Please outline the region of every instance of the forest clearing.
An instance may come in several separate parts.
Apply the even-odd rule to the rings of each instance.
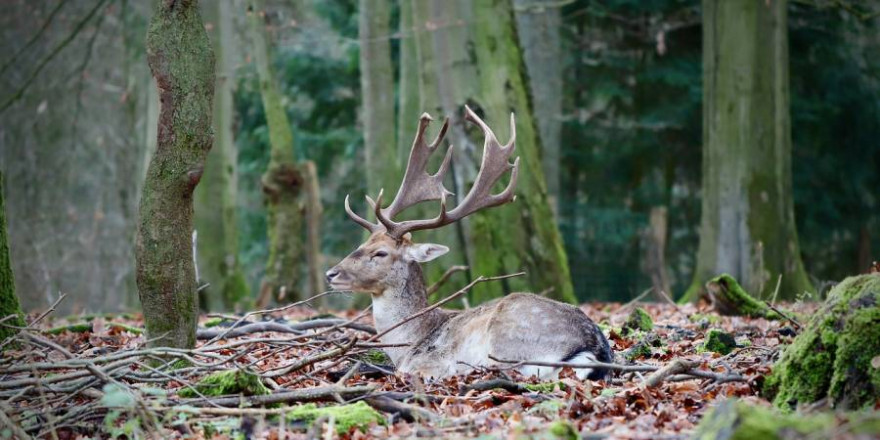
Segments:
[[[11,0],[0,16],[0,306],[0,439],[370,439],[403,438],[552,439],[880,439],[880,152],[880,3],[835,0]]]

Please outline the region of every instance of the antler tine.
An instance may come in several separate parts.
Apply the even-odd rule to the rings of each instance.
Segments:
[[[373,208],[379,221],[386,229],[386,233],[398,239],[408,232],[437,228],[457,221],[481,209],[497,206],[515,200],[515,190],[518,178],[519,158],[510,163],[509,159],[515,149],[515,116],[511,114],[511,137],[507,144],[502,146],[489,126],[467,106],[465,106],[465,119],[479,126],[484,133],[485,138],[483,155],[479,172],[471,189],[461,202],[452,211],[447,211],[446,198],[451,193],[442,186],[442,177],[448,168],[451,155],[451,147],[439,170],[435,175],[431,176],[424,172],[424,166],[427,162],[427,156],[422,152],[427,150],[429,155],[437,147],[446,130],[447,120],[437,139],[429,146],[423,143],[424,130],[430,118],[423,114],[410,158],[404,181],[394,201],[387,209],[381,209],[382,191]],[[421,201],[439,199],[441,203],[440,212],[435,218],[429,219],[394,222],[393,217],[403,209]],[[502,192],[492,195],[492,188],[507,171],[511,171],[510,181]]]
[[[354,222],[363,227],[372,233],[386,229],[380,224],[372,223],[354,213],[350,206],[349,199],[349,195],[346,195],[344,202],[345,210],[347,214]]]
[[[432,175],[427,173],[426,168],[431,155],[440,145],[447,132],[450,120],[446,118],[436,138],[429,145],[424,138],[427,127],[433,119],[427,113],[423,113],[420,118],[417,132],[412,147],[404,176],[395,198],[387,208],[382,209],[382,215],[377,217],[389,230],[394,228],[391,221],[395,216],[409,207],[421,202],[439,199],[451,193],[443,186],[443,181],[451,163],[453,148],[450,146],[437,172]]]

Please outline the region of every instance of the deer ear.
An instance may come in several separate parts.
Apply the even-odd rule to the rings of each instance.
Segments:
[[[414,244],[407,247],[405,255],[407,260],[414,261],[421,263],[431,261],[445,254],[449,251],[449,247],[437,244],[426,243],[422,244]]]

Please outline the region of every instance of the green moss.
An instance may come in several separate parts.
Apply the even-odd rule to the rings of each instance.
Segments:
[[[635,331],[650,332],[653,328],[653,321],[650,315],[643,309],[639,307],[637,307],[632,310],[623,326],[622,330],[625,337]]]
[[[556,418],[560,410],[564,409],[567,406],[565,402],[561,400],[551,399],[553,400],[546,400],[539,403],[528,410],[529,414],[547,417],[550,418]]]
[[[383,351],[379,349],[369,349],[368,351],[356,357],[366,363],[374,365],[392,365],[393,363],[388,355]]]
[[[13,315],[17,315],[10,320],[4,323],[8,325],[22,327],[26,325],[17,295],[16,296],[14,278],[8,245],[5,208],[3,196],[3,176],[0,172],[0,319]],[[18,330],[5,326],[0,326],[0,342],[15,334]]]
[[[868,406],[880,398],[880,373],[870,365],[872,357],[880,351],[880,275],[875,274],[848,278],[833,288],[824,304],[782,354],[764,383],[762,393],[778,407],[787,410],[795,408],[798,404],[814,402],[827,396],[834,404],[844,408],[857,408]]]
[[[47,334],[56,335],[66,332],[81,333],[94,331],[91,321],[86,323],[80,323],[56,327],[43,331]],[[105,327],[115,327],[134,334],[143,334],[143,329],[120,323],[106,323]]]
[[[259,377],[252,373],[240,370],[227,370],[214,373],[203,378],[195,385],[195,389],[200,393],[206,396],[217,396],[233,394],[254,395],[262,395],[269,394],[270,390],[264,385]],[[188,398],[197,396],[196,392],[191,388],[183,388],[178,393],[179,397]]]
[[[733,351],[737,345],[734,337],[730,334],[718,329],[711,329],[706,335],[704,342],[698,348],[698,352],[713,352],[725,355]]]
[[[875,434],[880,433],[880,416],[876,413],[812,413],[808,415],[794,414],[780,414],[771,408],[757,407],[735,399],[729,399],[721,402],[704,416],[692,438],[696,440],[740,440],[806,438],[819,438],[846,437],[846,433]]]
[[[575,427],[568,420],[558,420],[549,425],[549,431],[555,438],[565,440],[576,440],[581,437]]]
[[[286,415],[287,421],[299,421],[310,423],[322,417],[333,418],[337,434],[344,434],[349,432],[353,427],[363,431],[374,423],[381,425],[386,423],[383,416],[363,401],[360,401],[353,404],[319,407],[312,403],[292,407]]]
[[[731,275],[727,274],[722,274],[712,279],[706,283],[706,288],[715,298],[720,312],[724,314],[742,316],[747,316],[755,318],[778,319],[782,317],[766,305],[749,295]]]
[[[551,393],[557,389],[564,390],[566,389],[566,385],[561,382],[541,382],[543,383],[531,384],[521,383],[521,385],[530,391],[534,392],[545,393]]]
[[[625,352],[624,357],[626,359],[629,361],[633,361],[640,358],[646,357],[651,357],[652,353],[651,345],[647,344],[642,344],[640,343],[633,346],[632,349]]]
[[[688,318],[691,322],[698,323],[705,320],[708,324],[715,325],[719,324],[721,321],[721,317],[716,314],[705,314],[695,313],[688,316]]]
[[[223,318],[215,317],[207,320],[203,323],[204,327],[209,328],[217,326],[221,324],[224,320]]]

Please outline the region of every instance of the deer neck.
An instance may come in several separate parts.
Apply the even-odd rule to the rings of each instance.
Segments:
[[[381,293],[372,297],[373,314],[377,331],[381,332],[391,327],[429,306],[425,284],[424,276],[418,263],[412,262],[408,268],[408,276],[405,283],[401,286],[387,288]],[[396,328],[381,338],[383,343],[416,343],[425,337],[442,322],[444,314],[441,310],[435,309]],[[407,347],[385,349],[396,366],[409,348]]]

